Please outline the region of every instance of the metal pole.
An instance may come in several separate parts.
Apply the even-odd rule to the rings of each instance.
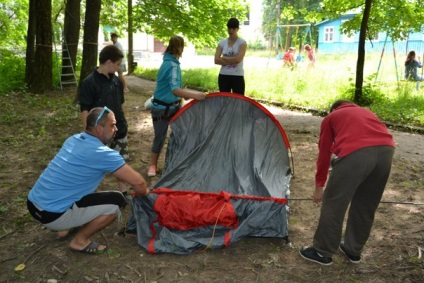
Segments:
[[[421,77],[417,82],[416,88],[417,90],[418,91],[420,87],[420,83],[422,79],[423,81],[424,70],[424,66],[422,66],[421,71]],[[420,61],[422,62],[419,63],[423,62],[421,61],[422,60],[424,60],[424,54],[423,52],[423,56],[421,60]]]
[[[280,8],[281,8],[280,4],[281,0],[278,0],[278,2],[276,6],[277,12],[277,18],[276,20],[277,24],[276,41],[276,47],[275,45],[276,51],[276,55],[278,55],[279,51],[280,35],[279,26],[281,10]]]
[[[383,57],[385,49],[385,48],[387,41],[388,36],[386,33],[386,36],[383,47],[382,52],[380,57],[380,61],[379,62],[377,71],[375,79],[375,84],[377,81],[378,75],[381,65],[381,64]]]
[[[396,77],[398,84],[399,82],[398,67],[397,65],[396,56],[395,46],[393,40],[392,41],[393,50],[394,60],[395,65]]]
[[[286,25],[276,25],[279,27],[298,27],[309,26],[310,28],[311,24],[290,24]]]

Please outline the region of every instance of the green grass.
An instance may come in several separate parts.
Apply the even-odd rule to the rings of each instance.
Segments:
[[[262,99],[279,102],[288,106],[297,106],[315,109],[321,111],[327,111],[332,103],[338,99],[346,99],[353,100],[355,87],[356,55],[319,55],[314,69],[308,69],[305,62],[291,70],[283,67],[273,68],[255,66],[254,68],[245,67],[246,95],[255,99]],[[383,120],[395,124],[424,127],[424,81],[421,85],[414,82],[397,81],[403,79],[403,57],[397,58],[395,66],[393,57],[387,56],[379,63],[380,54],[369,54],[366,58],[366,63],[364,67],[364,78],[363,95],[360,104],[371,109]],[[217,91],[217,80],[219,66],[208,69],[188,69],[182,71],[184,86],[201,88],[208,92]],[[137,67],[135,74],[152,80],[156,79],[157,69],[146,69]],[[380,68],[377,77],[377,70],[380,63]]]

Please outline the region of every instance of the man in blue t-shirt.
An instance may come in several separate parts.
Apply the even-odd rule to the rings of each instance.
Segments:
[[[29,211],[33,217],[49,229],[57,231],[60,238],[66,237],[70,229],[76,227],[81,227],[70,243],[70,249],[87,253],[103,253],[107,251],[106,246],[90,241],[91,236],[111,224],[116,218],[121,216],[121,210],[126,204],[126,200],[122,193],[117,191],[110,191],[96,192],[97,188],[103,179],[106,173],[110,173],[119,180],[132,186],[135,193],[139,196],[145,196],[150,192],[143,177],[128,165],[120,154],[107,146],[114,137],[117,131],[115,115],[108,107],[95,107],[88,113],[86,124],[86,131],[69,137],[36,182],[29,193],[27,203]]]

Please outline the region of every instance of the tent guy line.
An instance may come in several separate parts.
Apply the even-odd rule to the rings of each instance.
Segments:
[[[387,204],[399,204],[412,205],[416,205],[421,206],[419,205],[424,205],[424,203],[405,202],[393,201],[380,201],[380,203]],[[312,198],[291,198],[287,200],[290,201],[304,201],[304,200],[308,201],[312,201]]]

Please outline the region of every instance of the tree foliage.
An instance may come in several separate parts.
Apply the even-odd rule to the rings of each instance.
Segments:
[[[8,40],[2,41],[2,48],[19,48],[24,51],[25,45],[25,35],[27,31],[28,10],[29,0],[2,0],[0,4],[0,37]]]
[[[226,23],[230,17],[236,17],[242,22],[246,20],[246,5],[244,1],[236,0],[172,0],[138,0],[133,7],[133,24],[134,30],[140,31],[155,35],[155,37],[164,40],[168,39],[175,34],[181,34],[197,46],[215,46],[218,39],[224,37],[226,32]]]
[[[406,39],[409,32],[418,32],[423,31],[424,7],[424,1],[420,0],[379,0],[373,2],[367,27],[367,38],[371,35],[381,32],[386,32],[394,41]],[[313,19],[336,19],[350,11],[355,11],[359,13],[350,20],[343,23],[341,31],[346,34],[352,34],[360,30],[364,7],[366,2],[362,0],[324,0],[322,3],[322,8],[319,12],[312,15]]]
[[[312,23],[317,19],[314,17],[310,17],[311,13],[316,12],[320,9],[320,5],[321,0],[291,0],[287,1],[279,0],[263,0],[263,17],[262,28],[265,34],[265,39],[271,40],[275,34],[277,25],[277,21],[280,25],[295,24],[301,24]],[[286,41],[285,34],[282,34],[283,41]],[[297,36],[302,37],[302,34]],[[278,3],[280,7],[278,10]],[[300,32],[304,34],[304,31]],[[290,37],[289,41],[291,41]]]
[[[267,40],[271,40],[275,33],[277,24],[277,17],[279,18],[280,17],[278,7],[277,9],[277,4],[279,0],[264,0],[263,3],[262,29],[265,37]]]
[[[123,36],[122,31],[127,30],[128,15],[127,4],[127,0],[122,0],[118,1],[114,0],[102,0],[102,4],[100,18],[100,24],[109,26],[115,28],[119,36]]]

